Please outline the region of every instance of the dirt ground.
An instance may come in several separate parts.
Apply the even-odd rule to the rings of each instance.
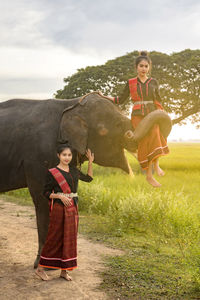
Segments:
[[[17,205],[13,203],[3,201],[3,196],[1,196],[0,203],[0,299],[6,300],[13,299],[33,300],[45,299],[56,300],[60,299],[77,300],[88,299],[93,300],[110,299],[107,294],[98,289],[101,279],[98,272],[105,268],[102,255],[120,255],[119,251],[108,248],[103,245],[90,242],[79,234],[78,243],[78,268],[70,273],[73,279],[70,283],[59,277],[59,270],[48,271],[51,280],[47,282],[40,280],[34,273],[33,264],[37,251],[37,234],[34,208]]]

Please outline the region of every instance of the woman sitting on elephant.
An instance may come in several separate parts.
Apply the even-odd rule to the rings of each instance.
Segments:
[[[145,51],[142,51],[140,55],[136,59],[135,63],[137,74],[136,78],[129,79],[122,93],[119,97],[113,97],[115,98],[106,97],[118,104],[122,104],[126,102],[130,95],[132,99],[133,103],[132,114],[131,118],[132,124],[135,129],[142,119],[150,112],[154,110],[159,109],[163,110],[161,103],[161,98],[160,98],[158,82],[154,78],[148,77],[148,73],[150,72],[152,63],[151,60]],[[152,166],[154,163],[154,169],[158,176],[163,176],[164,172],[159,165],[159,158],[160,156],[168,154],[169,152],[166,139],[161,134],[159,126],[156,123],[151,130],[138,144],[138,159],[142,169],[146,169],[146,179],[152,186],[156,187],[160,187],[162,185],[153,177],[152,170]]]
[[[72,270],[77,267],[77,241],[78,219],[77,193],[78,179],[88,182],[92,181],[92,163],[94,159],[94,156],[88,148],[86,155],[89,161],[88,164],[88,171],[86,176],[75,167],[71,166],[70,163],[72,160],[72,148],[67,144],[60,144],[57,149],[57,154],[60,161],[57,167],[48,170],[44,191],[44,195],[50,202],[50,221],[46,241],[42,250],[38,267],[36,273],[42,280],[50,280],[43,268],[52,268],[61,270],[60,276],[68,281],[72,280],[70,276],[68,275],[67,270]]]

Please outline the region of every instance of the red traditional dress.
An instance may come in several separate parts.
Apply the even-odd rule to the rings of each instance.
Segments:
[[[89,182],[93,179],[89,175],[85,175],[74,167],[70,167],[69,172],[65,172],[57,167],[49,170],[47,174],[44,190],[44,194],[50,201],[51,212],[50,215],[50,221],[46,241],[42,250],[40,258],[39,265],[45,267],[66,270],[71,270],[77,267],[77,243],[78,221],[78,208],[77,203],[78,199],[76,195],[78,184],[78,179]],[[65,206],[59,198],[51,200],[49,197],[52,192],[59,193],[71,194],[72,204],[68,207]]]
[[[156,109],[163,109],[159,92],[158,82],[153,78],[148,78],[143,84],[138,77],[129,79],[129,80],[121,96],[114,98],[114,102],[121,104],[125,102],[130,95],[133,102],[132,114],[131,119],[133,127],[136,128],[140,121],[150,112]],[[142,169],[147,169],[150,161],[154,161],[157,157],[168,154],[169,150],[167,145],[167,141],[162,135],[160,131],[159,125],[155,124],[151,130],[149,131],[148,135],[143,138],[138,144],[138,160],[140,164]]]

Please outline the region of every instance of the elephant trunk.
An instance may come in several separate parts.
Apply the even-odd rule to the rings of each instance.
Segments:
[[[145,136],[146,136],[154,124],[158,124],[161,132],[165,139],[166,138],[167,138],[172,128],[172,122],[169,116],[166,112],[159,110],[157,110],[150,113],[142,119],[142,120],[138,125],[134,132],[130,130],[126,131],[124,138],[125,138],[127,144],[125,148],[127,149],[133,147],[134,149],[133,143],[137,143],[138,142]]]
[[[134,132],[134,134],[133,139],[137,142],[139,142],[143,137],[147,135],[149,131],[153,126],[153,125],[158,124],[160,128],[160,130],[164,138],[167,138],[172,128],[172,123],[171,119],[167,113],[161,110],[156,110],[150,113],[146,116],[142,120],[138,125]]]

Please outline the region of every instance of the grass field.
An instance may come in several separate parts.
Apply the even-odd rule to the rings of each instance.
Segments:
[[[103,276],[103,282],[102,287],[106,289],[117,298],[122,299],[200,299],[200,165],[200,144],[175,144],[170,145],[170,155],[160,158],[160,164],[167,174],[158,180],[162,183],[161,189],[156,189],[147,184],[145,176],[141,174],[138,164],[134,157],[128,156],[136,177],[131,178],[119,170],[94,166],[94,181],[89,184],[80,182],[79,189],[79,209],[82,216],[80,220],[80,231],[95,240],[102,241],[110,245],[124,250],[123,256],[106,259],[107,269]],[[31,202],[26,190],[21,190],[7,193],[22,200],[24,205]],[[86,170],[86,164],[82,170]]]

